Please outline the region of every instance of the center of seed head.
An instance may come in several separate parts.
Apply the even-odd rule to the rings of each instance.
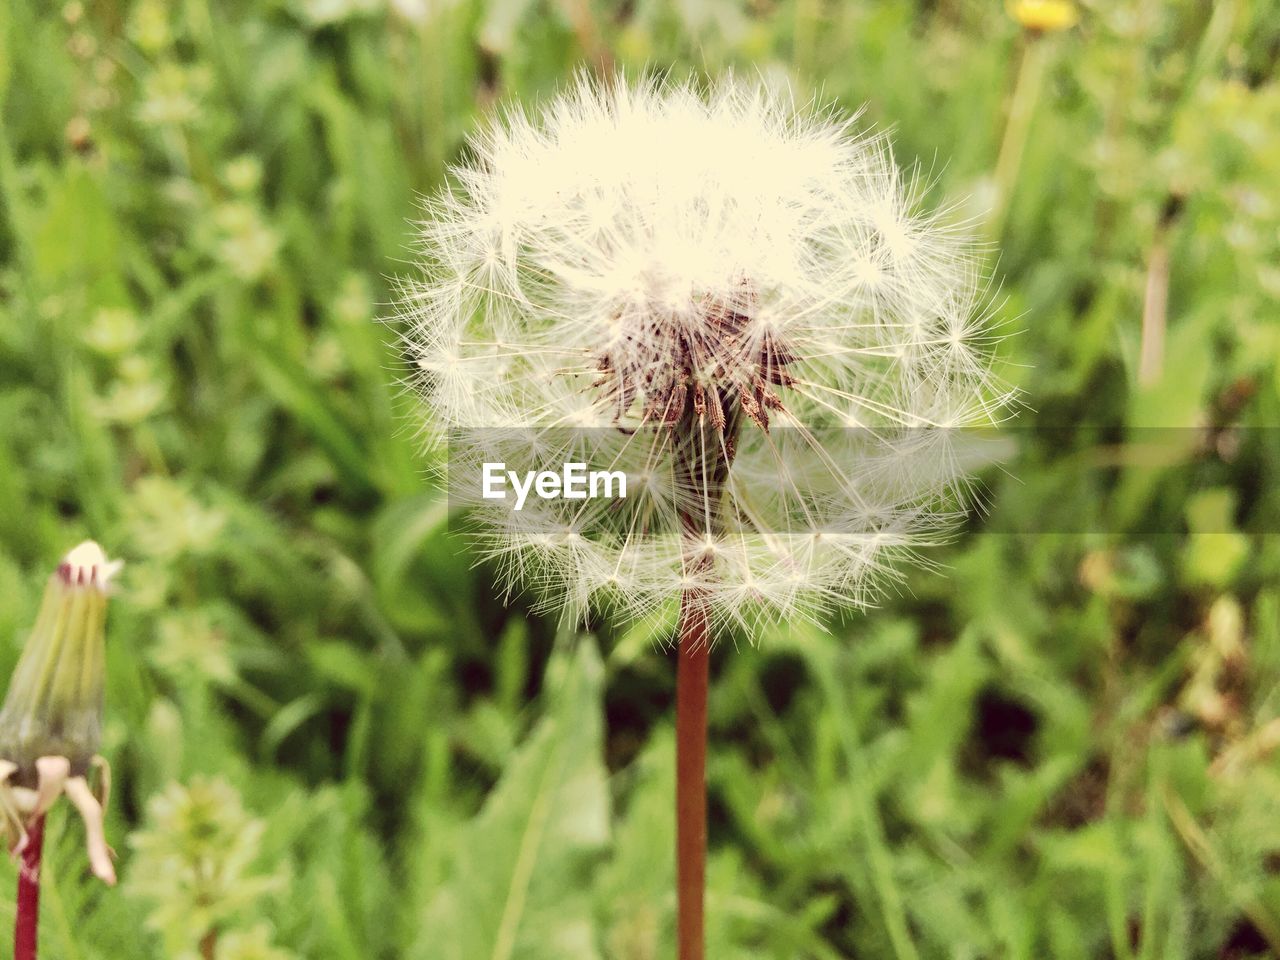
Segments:
[[[642,423],[675,426],[686,422],[707,423],[731,443],[741,415],[767,432],[770,412],[786,409],[776,388],[791,386],[795,381],[787,369],[796,358],[774,331],[759,331],[741,305],[730,306],[707,300],[692,319],[652,316],[647,322],[632,326],[596,356],[598,375],[593,385],[621,419],[638,404]]]

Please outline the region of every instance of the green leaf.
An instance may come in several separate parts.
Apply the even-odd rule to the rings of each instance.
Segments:
[[[267,349],[257,349],[253,355],[253,367],[264,390],[304,426],[327,453],[344,478],[360,491],[374,488],[365,451],[354,428],[344,422],[340,415],[325,398],[322,390],[304,370],[283,355],[274,354]]]
[[[514,756],[478,815],[453,834],[447,845],[444,885],[436,891],[426,911],[413,957],[431,960],[559,960],[568,956],[589,960],[599,956],[587,895],[592,863],[609,839],[609,803],[604,763],[601,697],[603,668],[593,639],[582,638],[573,652],[558,654],[548,666],[547,712]]]

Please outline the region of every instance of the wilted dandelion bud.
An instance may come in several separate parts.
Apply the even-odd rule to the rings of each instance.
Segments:
[[[45,814],[60,795],[65,794],[83,817],[87,833],[89,860],[94,873],[108,883],[115,883],[115,873],[102,826],[110,779],[106,761],[97,755],[102,718],[105,665],[105,622],[109,584],[122,562],[108,560],[100,546],[88,540],[70,551],[47,583],[38,618],[13,675],[0,717],[0,803],[9,850],[15,857],[26,847],[28,827]]]
[[[891,555],[932,540],[954,513],[962,476],[946,438],[953,429],[993,420],[1007,398],[990,373],[982,275],[971,242],[939,214],[921,212],[916,180],[896,167],[883,138],[855,133],[850,121],[733,79],[705,91],[689,85],[582,82],[534,116],[515,110],[472,139],[470,160],[452,171],[453,184],[429,205],[421,236],[424,278],[404,290],[407,342],[435,421],[450,428],[450,488],[487,520],[488,548],[512,583],[540,587],[549,601],[577,611],[593,603],[640,615],[678,595],[696,598],[714,624],[817,614],[836,604],[867,602]],[[625,475],[625,494],[607,483],[609,473]]]

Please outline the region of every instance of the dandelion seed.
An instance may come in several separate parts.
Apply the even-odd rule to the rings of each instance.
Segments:
[[[488,527],[483,546],[513,587],[533,587],[550,606],[577,615],[592,604],[640,617],[667,603],[681,584],[695,582],[713,630],[823,614],[840,603],[868,604],[910,548],[938,541],[956,510],[946,499],[966,485],[947,449],[947,431],[997,419],[1009,398],[990,370],[991,328],[975,246],[940,213],[922,210],[918,180],[895,166],[884,138],[856,133],[851,121],[732,79],[704,92],[690,85],[581,82],[535,115],[515,109],[472,138],[470,160],[453,171],[453,185],[430,203],[420,233],[425,276],[404,288],[402,311],[417,382],[440,424],[471,436],[451,448],[451,468],[463,474],[479,459],[515,461],[494,451],[543,447],[541,455],[623,466],[631,479],[627,500],[602,511],[571,501],[546,501],[515,515],[500,505],[476,505]],[[577,532],[572,548],[550,535],[567,525]],[[693,546],[731,539],[736,553]],[[831,533],[815,543],[803,533]]]

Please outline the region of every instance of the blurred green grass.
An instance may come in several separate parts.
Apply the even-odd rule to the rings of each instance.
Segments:
[[[86,874],[76,822],[52,817],[42,945],[48,958],[193,957],[212,949],[218,960],[666,957],[672,955],[671,672],[656,622],[574,636],[501,599],[447,528],[387,326],[392,274],[408,272],[415,195],[432,190],[476,119],[505,101],[543,97],[584,62],[714,73],[731,68],[856,108],[934,179],[932,202],[960,204],[994,239],[1006,375],[1026,392],[1016,434],[1034,473],[986,477],[997,536],[974,528],[876,611],[718,653],[712,703],[710,957],[1237,958],[1280,952],[1280,487],[1280,187],[1280,7],[1271,2],[1087,2],[1073,30],[1032,38],[998,2],[458,0],[3,2],[0,12],[0,675],[14,664],[48,567],[77,539],[93,535],[130,564],[110,621],[107,753],[117,770],[110,833],[121,853],[122,891],[100,890]],[[1148,425],[1181,429],[1191,440],[1166,470],[1141,470],[1124,457],[1126,435]],[[1099,456],[1118,465],[1086,481],[1071,464]],[[1010,102],[1025,106],[1025,136],[1005,122]]]

